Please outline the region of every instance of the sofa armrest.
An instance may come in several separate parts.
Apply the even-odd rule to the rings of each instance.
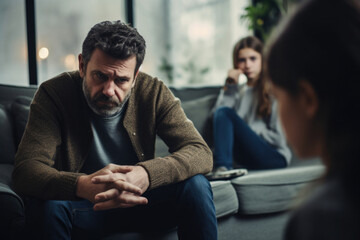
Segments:
[[[250,171],[248,175],[233,179],[231,182],[235,189],[239,200],[239,213],[244,214],[257,214],[274,213],[289,210],[298,201],[300,197],[305,198],[307,187],[308,187],[322,177],[325,169],[323,165],[315,165],[311,166],[302,166],[289,168],[268,170]]]
[[[11,118],[10,114],[7,110],[6,107],[0,104],[0,133],[1,131],[0,140],[0,164],[5,163],[12,163],[14,162],[15,150],[13,132],[13,127],[11,123]]]
[[[23,234],[25,227],[25,209],[23,201],[20,196],[15,193],[11,187],[11,176],[13,168],[13,164],[0,164],[0,211],[1,215],[0,220],[0,227],[1,237],[5,239],[22,239],[21,235]]]

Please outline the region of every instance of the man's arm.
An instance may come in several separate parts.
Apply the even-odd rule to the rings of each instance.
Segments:
[[[48,92],[41,86],[40,86],[30,107],[30,112],[27,126],[15,157],[15,164],[13,174],[14,187],[19,193],[39,198],[52,199],[74,199],[74,187],[78,177],[82,174],[59,171],[54,168],[55,162],[53,160],[57,149],[61,144],[61,134],[60,125],[61,119],[58,107],[50,97]]]
[[[126,181],[140,187],[143,193],[148,189],[184,180],[194,175],[211,171],[212,167],[212,155],[210,150],[192,123],[185,115],[180,105],[179,100],[174,97],[168,88],[161,84],[159,94],[155,96],[157,101],[154,111],[156,116],[157,121],[153,124],[146,123],[149,128],[156,128],[158,133],[168,145],[172,154],[164,158],[157,158],[144,161],[135,166],[133,171],[123,174],[117,173],[101,176],[94,177],[92,182],[99,183],[112,183],[118,180]],[[116,186],[114,188],[99,194],[95,198],[96,203],[94,209],[100,210],[118,207],[130,207],[138,204],[131,204],[127,202],[134,195],[126,191],[120,192]],[[129,122],[125,119],[124,124],[131,128],[130,124],[136,119],[147,119],[151,120],[151,116],[143,116],[138,113],[149,112],[153,105],[151,101],[153,98],[139,103],[144,109],[135,109],[131,107],[131,101],[126,116]],[[145,137],[142,136],[138,139],[144,142],[142,148],[153,145],[148,141],[153,138],[145,135]],[[140,96],[150,96],[145,90],[134,94]],[[153,93],[158,91],[145,87],[145,89]],[[139,150],[138,145],[134,148]],[[137,112],[134,116],[130,114]],[[129,134],[133,137],[136,135]],[[152,182],[150,186],[149,180]],[[156,178],[160,179],[157,182]],[[133,139],[134,142],[138,141]]]
[[[174,97],[170,90],[161,82],[154,78],[153,81],[158,82],[152,86],[146,86],[146,81],[139,83],[144,87],[135,90],[134,94],[138,95],[143,94],[145,98],[144,102],[140,102],[140,110],[137,110],[136,121],[141,122],[148,118],[155,118],[155,124],[150,127],[156,129],[158,135],[162,138],[169,148],[170,155],[162,158],[159,157],[138,163],[137,165],[144,167],[149,176],[150,184],[149,189],[155,188],[184,180],[197,174],[206,174],[212,170],[213,162],[211,151],[199,133],[195,128],[193,124],[186,116],[181,106],[179,99]],[[141,142],[142,151],[147,151],[146,148],[150,148],[149,139],[145,139],[141,134],[140,128],[137,136],[138,140],[133,140]],[[123,124],[130,125],[130,121],[134,122],[134,116],[128,115]],[[149,108],[152,108],[155,116],[143,114],[149,112]]]

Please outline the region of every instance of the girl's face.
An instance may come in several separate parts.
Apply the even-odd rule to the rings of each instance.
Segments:
[[[314,119],[318,110],[318,104],[315,92],[309,84],[305,83],[304,87],[300,85],[301,89],[298,94],[294,96],[287,92],[284,88],[272,85],[272,90],[277,100],[278,113],[287,139],[296,154],[301,158],[317,157],[322,155],[323,143],[320,130],[316,126]]]
[[[262,62],[262,58],[261,54],[251,48],[244,48],[239,51],[238,56],[237,63],[236,67],[241,70],[242,70],[249,80],[253,81],[255,83],[259,78],[261,72]]]

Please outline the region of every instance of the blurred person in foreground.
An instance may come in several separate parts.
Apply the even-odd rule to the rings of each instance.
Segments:
[[[360,163],[360,144],[359,140],[360,128],[358,113],[360,109],[359,99],[360,79],[360,2],[356,0],[314,0],[304,2],[288,20],[270,43],[266,56],[267,71],[273,85],[273,90],[279,104],[279,114],[288,140],[297,155],[303,158],[320,156],[326,168],[326,173],[321,184],[303,204],[295,210],[286,228],[285,239],[305,240],[326,239],[360,239],[360,187],[359,175]]]

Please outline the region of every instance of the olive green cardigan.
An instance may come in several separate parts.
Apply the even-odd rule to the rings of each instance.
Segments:
[[[31,104],[28,122],[16,155],[13,176],[14,187],[21,194],[43,199],[50,199],[67,200],[76,199],[76,189],[77,179],[83,173],[79,173],[87,156],[91,141],[93,137],[88,115],[90,110],[87,104],[82,91],[82,80],[77,71],[63,74],[41,84]],[[150,189],[181,181],[197,174],[204,174],[212,170],[212,153],[190,120],[188,120],[181,107],[180,102],[162,82],[143,73],[139,73],[129,100],[123,123],[139,160],[138,165],[143,166],[148,173],[150,182]],[[168,146],[171,154],[162,158],[154,156],[156,135],[160,136]]]

